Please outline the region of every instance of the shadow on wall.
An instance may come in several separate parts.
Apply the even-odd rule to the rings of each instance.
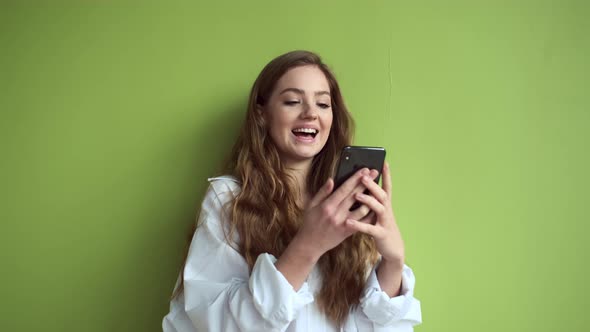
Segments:
[[[197,107],[190,107],[190,114],[208,113],[206,117],[191,116],[192,119],[200,119],[193,125],[187,125],[188,129],[183,133],[175,134],[172,144],[159,153],[158,159],[170,161],[166,164],[174,168],[167,171],[173,175],[161,177],[160,184],[153,184],[149,188],[152,192],[151,206],[145,206],[148,219],[140,221],[146,228],[141,230],[141,240],[121,257],[121,271],[127,271],[111,291],[121,301],[128,303],[126,313],[119,310],[122,306],[111,306],[108,320],[111,330],[134,330],[139,322],[148,320],[152,326],[159,327],[161,320],[168,311],[170,297],[192,235],[191,231],[196,220],[204,194],[208,187],[207,178],[221,175],[224,164],[229,155],[245,117],[247,101],[243,98],[220,108],[219,103],[201,104]],[[170,179],[175,183],[163,183]],[[134,316],[138,321],[129,318]]]
[[[193,235],[191,231],[200,211],[201,202],[209,185],[207,178],[223,175],[225,165],[245,119],[247,104],[247,100],[242,100],[220,109],[218,104],[214,103],[200,108],[212,115],[196,127],[188,142],[178,142],[182,147],[182,153],[192,154],[194,163],[186,181],[194,185],[193,196],[191,200],[191,210],[185,212],[177,222],[161,225],[168,227],[172,226],[176,227],[183,226],[182,237],[187,246]],[[166,234],[172,233],[177,234],[177,230],[168,228]],[[182,256],[172,258],[179,261],[178,267],[180,267]],[[183,243],[181,256],[184,255],[185,243]],[[174,271],[174,280],[176,279],[178,271]]]

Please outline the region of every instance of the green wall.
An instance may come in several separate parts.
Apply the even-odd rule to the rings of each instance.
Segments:
[[[589,143],[590,7],[585,1],[449,1],[413,2],[391,1],[292,1],[199,2],[79,1],[16,4],[4,2],[0,8],[0,183],[2,331],[158,331],[180,263],[187,232],[207,185],[206,177],[214,175],[234,139],[242,118],[249,88],[261,68],[273,57],[292,49],[315,49],[334,68],[357,124],[357,144],[386,146],[393,173],[395,211],[406,243],[407,259],[417,275],[417,297],[421,299],[424,323],[415,331],[583,331],[588,325],[588,232]]]

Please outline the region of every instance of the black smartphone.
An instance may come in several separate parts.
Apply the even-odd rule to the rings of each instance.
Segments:
[[[380,173],[375,180],[376,183],[379,183],[385,159],[386,152],[383,147],[348,146],[346,146],[342,150],[334,180],[335,182],[335,190],[351,176],[360,169],[365,167],[369,169],[375,169]],[[352,211],[361,205],[356,201],[350,210]]]

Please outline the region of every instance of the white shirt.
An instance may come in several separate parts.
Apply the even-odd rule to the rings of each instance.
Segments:
[[[203,201],[199,226],[193,237],[184,271],[184,291],[170,303],[170,312],[163,318],[163,332],[220,331],[224,332],[243,331],[331,332],[339,330],[327,317],[323,315],[314,301],[314,294],[320,290],[321,282],[318,266],[314,268],[300,289],[296,292],[286,279],[275,267],[276,258],[267,253],[259,255],[251,274],[244,258],[235,248],[235,243],[231,245],[225,240],[224,231],[227,216],[222,207],[234,197],[240,189],[239,183],[232,177],[209,178],[210,185]],[[402,275],[402,290],[401,295],[391,298],[381,290],[374,268],[369,273],[366,287],[357,308],[350,313],[341,331],[387,331],[406,332],[413,331],[413,326],[422,323],[420,302],[413,297],[415,279],[411,269],[405,264]]]

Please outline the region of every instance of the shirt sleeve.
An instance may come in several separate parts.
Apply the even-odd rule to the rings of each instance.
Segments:
[[[224,215],[222,205],[229,199],[225,195],[232,195],[227,186],[214,181],[210,186],[203,203],[200,219],[200,224],[192,240],[184,272],[184,308],[188,317],[197,330],[216,331],[284,331],[302,307],[314,300],[306,282],[296,293],[288,281],[275,267],[276,258],[269,254],[262,254],[258,257],[251,273],[244,258],[225,239],[222,219]]]
[[[383,332],[388,331],[405,332],[409,332],[413,331],[413,326],[420,324],[422,322],[420,301],[413,296],[415,285],[415,277],[411,268],[404,264],[402,272],[402,282],[400,295],[391,298],[381,288],[376,274],[377,264],[370,273],[367,282],[359,307],[354,314],[359,331],[368,331]]]

